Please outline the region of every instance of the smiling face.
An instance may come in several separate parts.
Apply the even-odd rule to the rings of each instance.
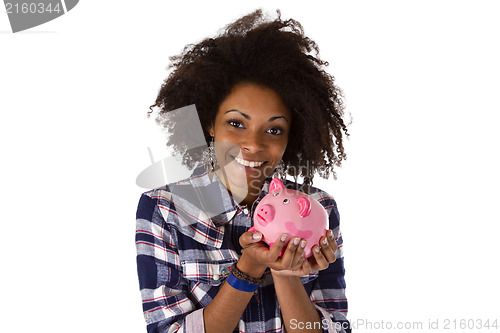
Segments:
[[[246,83],[237,85],[221,104],[219,108],[213,125],[209,130],[210,135],[214,136],[216,157],[221,168],[216,171],[218,176],[232,194],[236,201],[250,205],[259,193],[265,178],[271,175],[283,156],[288,142],[288,137],[291,126],[292,116],[280,97],[274,90],[254,84]]]

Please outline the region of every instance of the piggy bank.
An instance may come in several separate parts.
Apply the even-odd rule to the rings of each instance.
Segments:
[[[328,226],[328,216],[323,206],[318,202],[303,192],[285,188],[284,183],[275,177],[270,184],[269,193],[261,199],[254,212],[253,220],[255,225],[248,230],[262,232],[263,237],[263,241],[272,246],[279,236],[286,232],[288,241],[295,237],[299,237],[308,241],[304,252],[306,257],[310,257],[313,254],[311,249],[314,245],[319,244],[320,237],[325,236]]]

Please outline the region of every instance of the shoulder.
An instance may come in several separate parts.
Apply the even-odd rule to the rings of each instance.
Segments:
[[[162,187],[150,190],[145,192],[141,194],[138,207],[138,213],[146,211],[152,211],[156,205],[167,204],[169,203],[171,197],[171,193],[167,185]]]
[[[163,229],[165,226],[165,218],[162,211],[162,207],[168,207],[170,193],[165,185],[164,187],[150,190],[141,194],[138,205],[136,215],[136,219],[138,228],[146,230],[157,228],[159,227]],[[164,232],[158,232],[161,234]]]
[[[138,219],[144,219],[153,222],[159,220],[159,216],[167,220],[168,215],[176,210],[173,200],[173,193],[175,189],[184,185],[190,184],[190,178],[184,180],[149,190],[141,194],[138,205],[136,217]]]
[[[169,211],[175,210],[175,206],[173,202],[174,196],[177,201],[184,196],[186,200],[196,196],[191,193],[196,186],[200,186],[199,181],[207,173],[203,173],[204,169],[197,168],[192,176],[183,180],[165,185],[164,186],[149,190],[143,193],[140,198],[139,203],[138,212],[143,211],[152,213],[155,207]]]
[[[163,204],[168,204],[170,201],[171,197],[171,193],[169,185],[165,185],[165,186],[147,191],[141,194],[140,203],[144,201],[145,202],[152,202],[156,204],[154,205]]]
[[[322,204],[325,208],[326,209],[330,209],[337,208],[337,205],[335,200],[333,196],[328,193],[327,192],[315,187],[311,186],[308,194],[313,198]]]

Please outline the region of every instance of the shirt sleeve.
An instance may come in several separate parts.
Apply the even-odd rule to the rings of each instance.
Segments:
[[[322,203],[329,212],[329,227],[333,230],[338,246],[336,253],[336,261],[328,266],[328,268],[319,272],[317,279],[313,282],[312,291],[310,297],[320,316],[323,328],[325,333],[339,332],[343,332],[347,333],[351,332],[349,322],[346,317],[347,313],[347,299],[345,295],[345,288],[346,286],[344,277],[345,273],[344,267],[343,242],[339,224],[339,215],[336,203],[332,198],[326,198]]]
[[[159,194],[153,191],[142,195],[139,202],[136,219],[136,231],[137,267],[144,315],[147,325],[147,333],[204,332],[203,309],[196,309],[194,304],[188,297],[188,286],[182,274],[182,269],[175,239],[176,235],[166,223],[164,217],[160,211],[158,205]],[[175,209],[173,205],[169,207],[164,206],[162,210],[175,214]]]

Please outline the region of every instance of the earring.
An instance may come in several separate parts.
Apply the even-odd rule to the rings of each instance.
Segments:
[[[309,174],[305,176],[304,175],[302,188],[305,193],[310,194],[310,192],[313,182],[313,175]]]
[[[202,162],[204,165],[206,170],[212,172],[214,171],[217,163],[214,147],[214,137],[212,137],[212,139],[209,145],[203,152],[202,158]]]
[[[285,166],[283,160],[281,160],[277,166],[273,175],[274,178],[278,178],[283,182],[285,182],[286,177]]]

